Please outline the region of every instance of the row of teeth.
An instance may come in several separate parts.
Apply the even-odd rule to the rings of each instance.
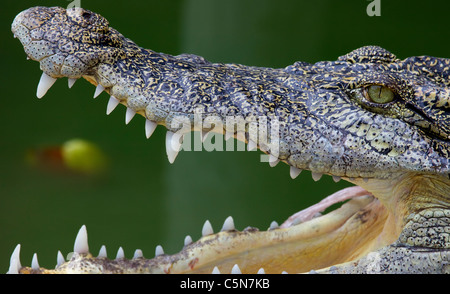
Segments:
[[[174,162],[180,150],[183,139],[183,135],[169,131],[167,131],[166,138],[166,152],[170,163]],[[44,72],[42,75],[38,85],[36,94],[38,98],[42,98],[56,81],[57,79],[51,77]],[[150,138],[157,126],[156,123],[146,119],[145,128],[146,137]],[[120,102],[116,97],[110,96],[106,112],[108,116],[117,106]],[[302,170],[294,166],[290,166],[290,175],[293,180],[298,177]],[[125,119],[125,123],[128,124],[136,114],[134,110],[127,108]],[[269,155],[269,166],[274,167],[278,164],[279,159],[273,155]],[[94,98],[96,98],[104,91],[104,87],[99,83],[95,89]],[[312,177],[314,181],[319,181],[323,174],[321,173],[312,172]],[[249,151],[257,148],[257,144],[250,140],[248,143],[247,148]],[[68,83],[69,89],[73,86],[77,79],[69,78]],[[341,177],[337,176],[332,176],[333,180],[336,182],[340,181]],[[233,135],[227,132],[225,135],[225,140],[227,140]],[[206,137],[207,133],[202,133],[202,140]]]
[[[88,238],[86,226],[84,224],[80,229],[75,239],[73,252],[80,254],[85,254],[89,253]],[[7,274],[18,274],[21,268],[22,268],[20,260],[20,252],[21,246],[19,243],[15,248],[10,258],[10,265]],[[235,227],[233,218],[230,215],[224,222],[221,231],[234,231]],[[202,228],[202,237],[214,234],[214,232],[211,224],[207,219]],[[34,252],[31,263],[31,268],[34,270],[40,270],[37,254]],[[57,253],[57,262],[55,269],[67,261],[66,260],[60,250]],[[99,251],[98,258],[107,258],[106,246],[102,245]],[[165,254],[162,245],[157,245],[155,251],[155,257]],[[119,247],[115,259],[120,259],[125,258],[123,247]],[[133,256],[133,259],[144,258],[142,250],[136,249]],[[231,274],[239,274],[242,272],[237,264],[232,267]],[[184,238],[184,247],[192,243],[192,239],[189,235]],[[277,222],[273,221],[270,225],[269,230],[272,230],[278,228]],[[220,273],[219,269],[216,266],[211,273],[216,274]],[[261,274],[265,273],[263,267],[256,273]],[[287,273],[286,271],[281,273]]]

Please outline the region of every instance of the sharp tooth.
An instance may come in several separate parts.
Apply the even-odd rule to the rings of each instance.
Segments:
[[[232,267],[231,274],[242,274],[242,273],[238,265],[236,264]]]
[[[10,260],[10,265],[7,274],[19,274],[19,271],[21,267],[20,262],[20,261],[15,258],[14,258]]]
[[[257,144],[254,141],[250,140],[248,141],[247,150],[250,151],[255,150],[257,148]]]
[[[293,166],[291,166],[290,169],[290,175],[292,179],[294,179],[300,174],[302,170]]]
[[[127,108],[126,113],[125,123],[127,124],[131,121],[134,116],[135,116],[136,112],[130,108]]]
[[[68,87],[71,88],[72,88],[72,87],[77,80],[76,78],[69,78],[68,81]]]
[[[7,273],[10,274],[18,274],[20,269],[21,269],[20,256],[20,252],[21,246],[22,245],[18,244],[11,255],[10,260],[10,264],[9,269]]]
[[[270,167],[274,167],[278,164],[279,160],[278,158],[272,155],[269,155],[269,163]]]
[[[150,138],[157,126],[157,124],[156,123],[151,121],[147,119],[146,120],[145,127],[145,131],[147,139]]]
[[[108,115],[116,108],[120,101],[116,98],[114,96],[110,96],[109,102],[108,102],[106,114]]]
[[[166,136],[166,153],[168,157],[169,162],[172,163],[173,163],[178,153],[172,148],[172,138],[174,134],[173,132],[169,131],[167,131]]]
[[[181,144],[180,139],[182,135],[178,133],[174,133],[170,131],[167,131],[166,138],[166,152],[170,163],[173,163],[178,154],[181,147]]]
[[[104,87],[100,84],[98,84],[95,91],[93,98],[95,98],[99,96],[104,90]]]
[[[192,243],[193,241],[191,237],[192,236],[187,235],[184,240],[184,246],[186,246]]]
[[[74,245],[74,252],[81,254],[82,253],[89,253],[88,241],[87,230],[85,225],[83,225],[80,229],[76,237]]]
[[[101,258],[107,258],[107,253],[106,246],[104,245],[102,245],[99,251],[98,257]]]
[[[314,181],[319,181],[322,176],[322,175],[323,174],[319,173],[312,172],[312,177]]]
[[[225,221],[221,230],[222,231],[228,231],[235,230],[234,222],[232,217],[230,216],[228,217],[227,217]]]
[[[279,225],[276,221],[272,221],[270,225],[269,230],[277,229],[279,226]]]
[[[37,98],[42,98],[47,92],[49,90],[56,80],[56,79],[51,77],[44,72],[43,72],[38,85],[37,90],[37,94],[36,92]]]
[[[142,250],[138,249],[136,249],[133,256],[133,259],[139,258],[143,258],[143,254]]]
[[[202,228],[202,236],[205,236],[210,235],[214,233],[213,230],[211,223],[210,224],[209,220],[206,220]]]
[[[116,259],[121,259],[125,257],[123,248],[121,247],[120,246],[117,252],[115,260]]]
[[[212,271],[211,274],[221,274],[221,273],[217,266],[215,266]]]
[[[32,259],[31,265],[32,269],[37,270],[40,268],[38,261],[37,255],[38,254],[34,253]]]
[[[332,176],[334,182],[336,182],[336,183],[340,181],[341,179],[341,177],[337,176]]]
[[[258,274],[265,274],[265,270],[262,268],[260,268],[257,273]]]
[[[163,255],[164,253],[164,251],[161,245],[157,245],[155,249],[155,257],[158,256]]]
[[[57,256],[57,263],[55,268],[58,267],[64,263],[65,263],[65,260],[63,255],[62,255],[61,251],[58,251]]]

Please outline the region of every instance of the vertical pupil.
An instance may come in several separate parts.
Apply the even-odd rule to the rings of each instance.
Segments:
[[[376,99],[380,97],[381,93],[382,87],[378,85],[373,85],[369,87],[369,95],[371,99]]]
[[[387,87],[378,85],[371,85],[367,90],[369,98],[372,102],[379,103],[379,104],[388,103],[393,101],[395,96],[393,91]]]

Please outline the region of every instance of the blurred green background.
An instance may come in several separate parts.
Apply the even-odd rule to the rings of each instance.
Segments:
[[[87,224],[91,252],[96,254],[102,244],[106,244],[110,258],[114,257],[119,246],[123,246],[127,257],[131,257],[135,248],[142,248],[146,257],[153,257],[155,245],[161,244],[167,253],[174,253],[182,248],[184,236],[190,234],[194,240],[199,238],[203,222],[208,218],[217,231],[227,216],[233,216],[238,230],[250,226],[266,229],[272,220],[281,222],[295,212],[348,185],[343,182],[335,183],[326,175],[317,183],[313,182],[309,172],[304,171],[295,181],[289,177],[289,168],[282,163],[271,169],[268,164],[259,162],[259,152],[181,152],[172,166],[165,156],[165,130],[159,127],[149,141],[144,136],[144,118],[136,116],[127,127],[124,122],[125,110],[121,105],[109,117],[105,114],[108,97],[105,93],[93,101],[94,87],[85,81],[79,81],[69,91],[66,79],[58,80],[41,101],[36,98],[36,89],[41,73],[37,62],[27,61],[19,41],[13,38],[10,26],[16,14],[31,6],[67,6],[69,1],[4,1],[0,9],[1,104],[0,119],[0,272],[7,272],[11,252],[17,243],[22,243],[21,265],[29,265],[33,252],[37,252],[41,266],[51,267],[55,266],[57,249],[65,254],[72,251],[74,238],[81,225]],[[403,1],[381,0],[381,17],[370,17],[365,13],[369,0],[336,1],[260,0],[80,1],[83,7],[102,14],[114,28],[143,47],[172,54],[191,53],[200,55],[211,61],[273,67],[284,67],[298,60],[310,62],[331,60],[363,45],[381,45],[401,58],[415,55],[430,55],[450,58],[448,14],[450,3],[442,1]],[[98,144],[111,161],[107,173],[100,177],[86,176],[28,165],[25,160],[27,151],[32,148],[59,145],[72,138],[83,138]]]

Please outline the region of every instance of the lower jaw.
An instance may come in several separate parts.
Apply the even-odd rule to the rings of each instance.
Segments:
[[[387,210],[377,199],[370,195],[360,196],[355,193],[351,199],[340,207],[322,216],[316,217],[294,225],[288,225],[284,228],[272,228],[266,231],[259,231],[255,229],[247,229],[243,231],[237,231],[233,228],[214,234],[204,236],[197,241],[185,246],[183,250],[173,255],[159,255],[152,259],[145,259],[141,258],[129,260],[123,258],[109,260],[104,257],[94,257],[89,253],[74,253],[71,259],[54,270],[32,267],[21,268],[19,273],[80,273],[85,272],[89,263],[89,273],[208,273],[218,270],[222,273],[231,273],[237,264],[241,273],[252,274],[259,272],[261,268],[267,273],[306,273],[312,270],[318,270],[359,259],[369,253],[394,242],[397,236],[386,238],[385,227],[388,223],[389,217]],[[365,191],[360,187],[352,187],[351,191]]]
[[[209,259],[204,252],[198,254],[203,255],[194,268],[189,268],[177,270],[177,266],[172,267],[172,272],[185,273],[210,273],[216,265],[222,272],[230,272],[234,265],[238,264],[243,273],[255,273],[262,267],[266,273],[277,273],[286,272],[291,273],[308,272],[359,259],[371,252],[394,242],[398,236],[391,236],[391,238],[381,238],[388,217],[388,213],[384,206],[373,196],[367,195],[354,197],[339,208],[323,216],[317,217],[302,223],[283,228],[259,232],[222,232],[207,238],[203,238],[195,243],[206,252],[208,247],[214,252]],[[184,251],[189,251],[187,247]]]

